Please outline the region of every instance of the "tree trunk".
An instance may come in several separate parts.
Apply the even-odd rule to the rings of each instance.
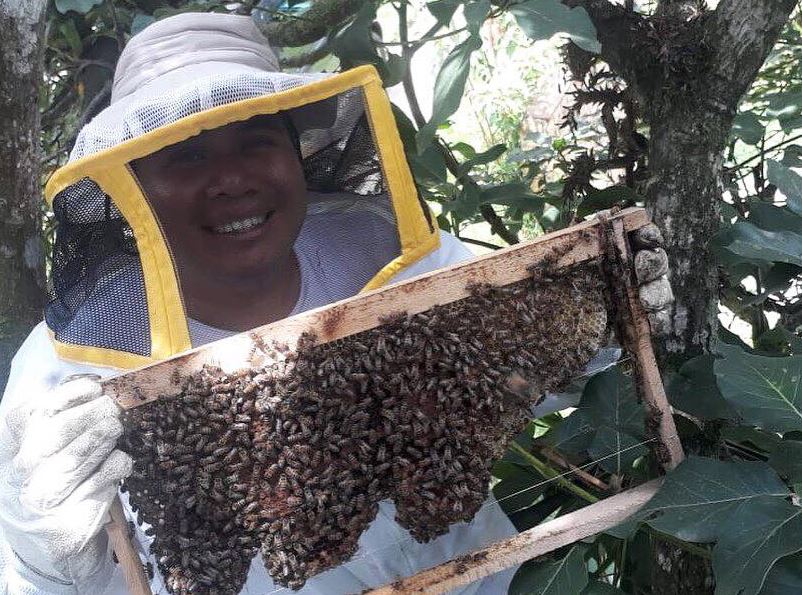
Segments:
[[[3,0],[0,4],[0,148],[0,390],[5,387],[11,357],[29,331],[42,317],[44,270],[41,230],[41,207],[38,91],[43,77],[43,56],[46,3],[42,0]]]

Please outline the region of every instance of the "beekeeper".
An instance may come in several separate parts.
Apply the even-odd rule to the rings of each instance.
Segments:
[[[55,173],[45,189],[57,221],[52,270],[52,290],[44,317],[17,353],[0,410],[0,582],[8,593],[126,593],[121,570],[113,561],[103,526],[120,481],[131,472],[131,458],[114,447],[122,431],[118,408],[102,391],[95,378],[166,358],[181,351],[469,257],[470,253],[453,237],[440,231],[415,189],[386,96],[372,67],[361,67],[339,74],[282,74],[267,42],[249,18],[222,14],[183,14],[155,23],[133,38],[120,56],[109,106],[81,130],[67,165]],[[392,581],[516,532],[496,503],[488,503],[471,523],[456,525],[445,537],[420,545],[395,523],[392,503],[383,502],[353,561],[309,579],[301,593],[349,593]],[[242,593],[265,595],[276,589],[257,554]],[[151,589],[165,592],[157,564],[147,551],[151,539],[137,525],[134,536],[142,560],[156,569]],[[505,593],[511,571],[472,584],[464,593]],[[670,295],[665,278],[660,278],[652,294]]]

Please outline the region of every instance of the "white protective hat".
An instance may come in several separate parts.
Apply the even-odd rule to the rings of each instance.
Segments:
[[[398,251],[363,288],[368,290],[381,285],[439,247],[439,235],[415,188],[389,103],[373,66],[363,66],[338,74],[282,73],[265,37],[248,17],[216,13],[184,13],[156,22],[131,39],[120,58],[115,77],[111,104],[81,129],[67,165],[55,172],[46,186],[46,199],[52,203],[56,221],[51,292],[45,315],[58,354],[65,359],[120,368],[137,367],[191,348],[188,322],[177,269],[161,227],[131,167],[132,162],[206,131],[265,114],[285,113],[295,129],[308,189],[325,202],[336,196],[364,206],[365,211],[383,211],[397,230]]]

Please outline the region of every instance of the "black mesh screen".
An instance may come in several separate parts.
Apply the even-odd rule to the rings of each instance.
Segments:
[[[56,226],[49,300],[45,312],[46,321],[58,340],[65,343],[101,347],[146,356],[150,355],[151,347],[148,312],[143,273],[133,232],[111,199],[90,178],[84,178],[56,195],[53,204]]]
[[[309,189],[318,192],[347,192],[365,196],[372,196],[386,192],[379,160],[366,116],[362,115],[348,134],[304,159],[304,169]]]

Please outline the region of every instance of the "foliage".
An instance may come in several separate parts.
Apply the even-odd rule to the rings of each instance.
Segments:
[[[721,306],[741,323],[740,339],[722,327],[718,352],[688,360],[666,383],[673,405],[688,416],[679,421],[686,442],[720,458],[691,458],[668,477],[662,489],[639,518],[622,530],[555,553],[553,559],[526,563],[517,574],[511,592],[574,593],[648,592],[651,543],[664,538],[712,561],[719,593],[798,593],[802,588],[802,545],[798,495],[802,480],[802,363],[802,178],[795,170],[802,167],[802,30],[794,18],[741,105],[727,149],[719,233],[711,241],[719,258]],[[557,0],[434,0],[419,9],[414,18],[426,22],[423,34],[411,39],[408,12],[417,6],[404,0],[375,0],[329,28],[331,32],[318,43],[281,51],[282,60],[297,67],[374,64],[388,85],[400,83],[410,104],[410,118],[397,108],[396,117],[421,195],[437,207],[441,227],[467,240],[490,248],[565,226],[604,208],[640,203],[649,181],[648,132],[642,121],[643,106],[614,69],[600,59],[595,31],[584,8],[569,8]],[[643,425],[644,411],[635,398],[626,361],[586,382],[577,411],[549,416],[530,424],[505,459],[496,464],[494,494],[521,530],[659,474]],[[50,15],[45,88],[41,101],[46,172],[64,162],[80,126],[107,104],[113,67],[126,38],[155,20],[182,10],[232,10],[256,14],[263,22],[284,23],[303,13],[302,3],[157,0],[56,0]],[[501,30],[504,48],[515,52],[515,38],[542,41],[557,35],[574,100],[558,133],[527,131],[521,97],[502,105],[490,100],[482,104],[483,140],[463,138],[452,122],[464,107],[474,80],[480,88],[493,71],[487,30]],[[431,89],[434,99],[431,117],[424,116],[410,68],[417,51],[436,45],[443,58]],[[372,23],[385,8],[396,14],[398,29],[377,34]],[[480,240],[464,230],[479,221],[491,229],[493,237]],[[651,14],[653,3],[636,3],[640,14]],[[568,471],[579,465],[586,477]]]

